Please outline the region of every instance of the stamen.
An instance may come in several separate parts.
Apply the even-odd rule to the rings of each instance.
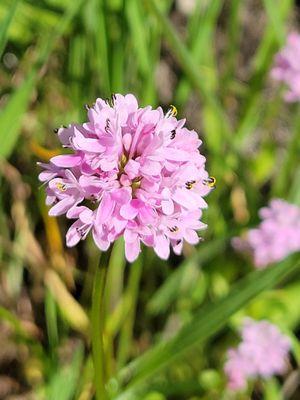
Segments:
[[[122,154],[120,162],[120,167],[123,169],[125,166],[127,162],[127,158],[125,154]]]
[[[174,105],[170,105],[170,115],[176,117],[176,116],[178,113],[177,109]]]
[[[106,121],[105,131],[108,133],[109,133],[110,127],[110,121],[108,118]]]
[[[53,132],[56,134],[57,134],[59,130],[60,129],[56,128],[52,130],[54,131]]]
[[[171,227],[167,228],[171,231],[170,232],[174,233],[178,231],[180,229],[176,226],[172,226],[174,227],[169,228]]]
[[[141,177],[137,177],[133,179],[133,182],[131,186],[134,189],[139,189],[141,185],[141,181],[142,177],[140,176]]]
[[[56,185],[57,189],[63,192],[64,190],[65,192],[67,188],[66,185],[60,182],[57,182]]]
[[[84,228],[76,228],[76,230],[81,237],[82,239],[84,237],[86,232],[85,232]]]
[[[105,100],[106,104],[110,106],[110,107],[114,107],[114,103],[116,99],[116,95],[114,94],[112,94],[110,98],[106,98]]]
[[[87,111],[91,108],[88,104],[85,104],[84,107]]]
[[[203,183],[211,188],[215,188],[216,186],[216,178],[214,177],[210,177],[207,179],[203,180]]]
[[[175,137],[176,135],[176,130],[175,129],[171,131],[171,136],[170,137],[172,141]]]
[[[190,190],[194,187],[192,186],[197,182],[194,180],[190,181],[189,181],[185,183],[185,185],[186,189]]]

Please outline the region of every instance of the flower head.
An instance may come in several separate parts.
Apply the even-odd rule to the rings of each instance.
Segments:
[[[88,108],[88,121],[82,125],[74,124],[58,130],[58,137],[64,147],[70,149],[70,154],[59,155],[50,159],[50,164],[40,164],[44,169],[39,176],[40,180],[47,183],[47,204],[51,206],[49,214],[55,216],[66,214],[67,218],[75,219],[66,236],[68,246],[74,246],[91,231],[95,242],[101,250],[106,250],[120,235],[124,236],[126,258],[131,262],[138,257],[141,243],[154,248],[155,252],[163,259],[168,258],[171,246],[177,255],[181,252],[183,240],[195,245],[199,240],[196,231],[207,227],[201,222],[202,210],[208,206],[203,198],[212,190],[212,181],[205,168],[205,157],[198,152],[201,143],[196,132],[189,130],[184,126],[185,120],[175,119],[176,110],[173,106],[165,115],[161,108],[153,109],[149,106],[144,108],[139,108],[136,98],[131,94],[124,96],[117,94],[110,100],[97,99],[93,107]]]
[[[275,79],[282,82],[286,84],[288,90],[285,94],[285,100],[289,102],[296,102],[300,100],[300,35],[295,32],[288,34],[287,42],[286,46],[276,55],[275,60],[275,64],[271,72],[271,76]]]
[[[232,243],[235,248],[240,251],[249,250],[254,258],[254,262],[257,268],[263,268],[272,263],[277,262],[282,260],[290,254],[295,252],[300,251],[300,208],[281,199],[273,199],[270,203],[269,207],[265,207],[260,210],[259,215],[263,220],[257,228],[249,230],[245,238],[234,238]]]
[[[245,318],[241,332],[242,339],[237,348],[229,349],[227,355],[227,360],[224,369],[228,379],[228,386],[233,390],[239,390],[245,388],[248,379],[253,379],[257,377],[268,378],[273,375],[282,374],[286,371],[286,361],[290,346],[290,341],[288,337],[282,334],[276,326],[264,320],[257,322],[249,318]]]

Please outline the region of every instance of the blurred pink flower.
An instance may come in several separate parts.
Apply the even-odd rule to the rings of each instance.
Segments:
[[[290,341],[288,337],[282,334],[276,326],[266,321],[261,321],[257,322],[249,318],[245,318],[241,332],[242,340],[237,348],[229,349],[227,355],[227,360],[224,367],[224,370],[228,378],[228,385],[230,389],[235,390],[245,389],[248,379],[254,379],[258,377],[268,378],[274,375],[285,373],[288,353],[290,349]]]
[[[131,262],[138,257],[141,243],[154,248],[159,257],[165,259],[169,258],[170,244],[176,254],[181,254],[183,239],[192,244],[198,243],[199,239],[196,231],[207,227],[201,222],[202,210],[208,206],[203,198],[212,190],[213,182],[205,168],[205,158],[198,150],[201,143],[196,132],[184,128],[185,120],[176,120],[176,110],[173,106],[165,115],[161,108],[153,109],[149,106],[144,108],[139,108],[136,98],[131,94],[124,96],[117,94],[110,100],[97,99],[93,107],[88,109],[88,122],[81,125],[73,124],[58,130],[57,134],[63,146],[69,149],[71,153],[53,157],[48,164],[40,164],[44,170],[38,178],[47,184],[47,194],[46,203],[51,206],[49,214],[55,216],[66,214],[67,218],[76,220],[70,228],[66,236],[68,246],[74,246],[91,231],[95,242],[101,250],[106,250],[120,235],[124,236],[126,259]]]
[[[288,90],[285,94],[285,100],[289,102],[296,102],[300,100],[300,36],[297,32],[293,32],[288,35],[286,46],[277,54],[275,58],[275,62],[274,66],[271,71],[271,76],[275,79],[282,82],[287,86]]]
[[[272,263],[277,262],[282,260],[290,254],[295,252],[300,251],[300,208],[281,199],[273,199],[270,203],[269,207],[262,208],[259,212],[262,221],[256,229],[250,229],[244,238],[233,238],[232,243],[233,247],[239,251],[249,251],[253,256],[256,268],[263,268]]]

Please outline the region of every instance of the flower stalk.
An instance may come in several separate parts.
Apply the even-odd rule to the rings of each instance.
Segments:
[[[99,260],[99,264],[95,272],[94,283],[92,297],[92,309],[91,313],[92,331],[92,347],[94,367],[94,381],[96,392],[96,400],[107,400],[108,397],[105,386],[106,378],[105,357],[104,352],[104,339],[103,341],[105,322],[105,305],[104,296],[108,262],[109,253],[103,253]]]

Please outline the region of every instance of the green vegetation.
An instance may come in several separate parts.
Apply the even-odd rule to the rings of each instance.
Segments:
[[[47,161],[61,150],[53,128],[86,118],[84,104],[92,104],[97,97],[107,98],[113,93],[134,93],[142,105],[163,106],[164,110],[175,103],[180,118],[187,118],[187,125],[199,132],[210,173],[217,178],[217,189],[206,198],[210,208],[203,215],[208,226],[203,241],[196,248],[186,245],[183,257],[172,256],[168,261],[159,260],[151,249],[145,248],[139,260],[131,265],[125,263],[121,238],[112,250],[105,291],[106,320],[102,322],[107,391],[110,398],[118,400],[199,400],[230,399],[223,370],[226,350],[237,342],[237,330],[245,314],[254,318],[265,318],[279,325],[293,340],[293,369],[299,369],[300,349],[297,333],[300,326],[300,274],[299,253],[264,271],[255,271],[251,260],[234,252],[230,244],[231,239],[257,224],[259,209],[276,195],[300,206],[300,126],[299,105],[284,103],[281,88],[268,76],[275,54],[284,43],[287,33],[293,29],[298,10],[291,0],[238,1],[198,0],[192,14],[184,15],[178,8],[178,2],[169,0],[0,0],[0,188],[0,342],[5,350],[0,349],[0,398],[15,400],[93,400],[95,395],[91,346],[94,340],[90,326],[99,323],[91,306],[93,281],[100,254],[90,237],[72,250],[65,247],[65,233],[70,222],[63,218],[52,218],[47,215],[44,191],[39,188],[37,161]],[[275,379],[249,387],[238,399],[252,399],[254,391],[266,399],[300,398],[300,392],[296,385],[289,397],[283,397],[288,374],[281,383]]]

